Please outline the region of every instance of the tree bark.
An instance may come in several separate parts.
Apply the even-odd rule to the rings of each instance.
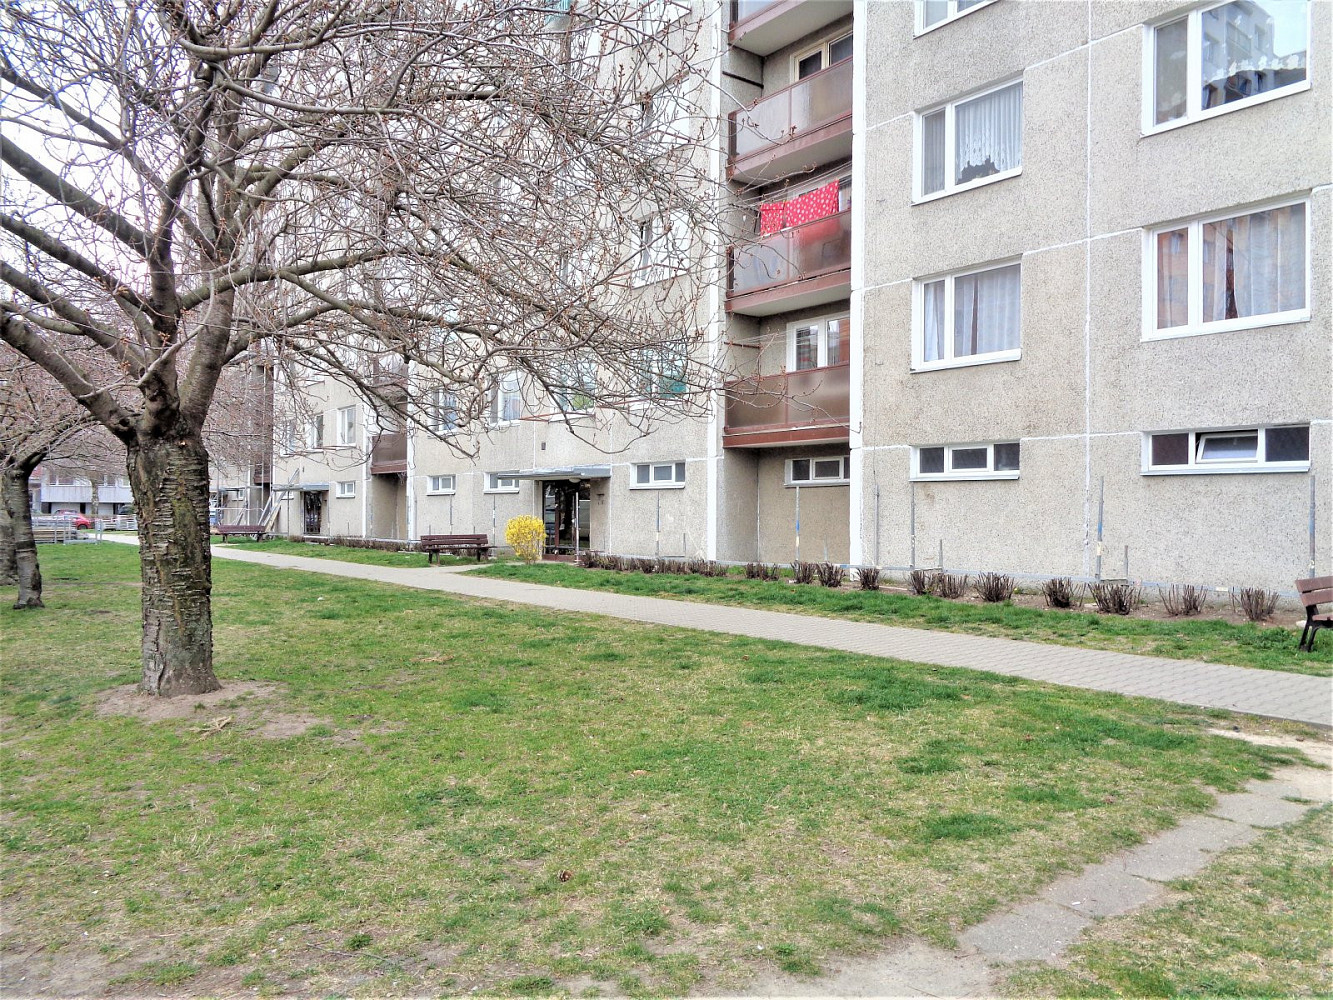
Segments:
[[[201,694],[221,688],[212,667],[211,594],[211,559],[208,518],[208,456],[199,433],[179,432],[165,437],[143,437],[128,446],[128,469],[137,513],[143,588],[142,691],[155,695]]]
[[[14,538],[12,520],[9,515],[7,504],[0,500],[0,585],[6,586],[16,584],[18,579],[18,573],[14,547]]]
[[[39,608],[44,607],[42,599],[42,582],[31,518],[31,501],[28,483],[33,466],[14,465],[5,467],[0,482],[0,491],[13,535],[13,547],[19,592],[13,607],[17,609]]]

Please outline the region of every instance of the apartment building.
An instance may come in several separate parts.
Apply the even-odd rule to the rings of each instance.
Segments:
[[[436,401],[435,434],[468,433],[474,458],[421,430],[378,426],[367,403],[333,382],[308,387],[323,428],[278,448],[273,481],[291,483],[286,530],[406,538],[439,532],[494,532],[519,513],[543,513],[553,546],[786,563],[794,558],[907,567],[1277,587],[1329,566],[1333,544],[1333,260],[1332,3],[1297,0],[1232,0],[1206,3],[997,0],[738,0],[721,11],[708,112],[729,123],[715,164],[730,189],[738,239],[719,251],[713,346],[728,373],[702,415],[674,415],[670,366],[645,373],[645,412],[657,416],[648,434],[575,398],[537,399],[517,384],[498,385],[488,428],[455,428],[447,398]]]

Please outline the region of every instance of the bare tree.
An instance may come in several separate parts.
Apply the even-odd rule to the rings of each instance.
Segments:
[[[59,457],[72,440],[85,433],[94,423],[92,416],[39,367],[8,347],[0,347],[0,583],[19,585],[14,608],[43,608],[41,575],[33,529],[29,480],[36,468],[49,458]]]
[[[401,419],[419,419],[428,392],[447,392],[460,423],[482,416],[498,378],[511,371],[545,391],[589,391],[601,407],[616,408],[643,394],[644,373],[672,367],[672,377],[697,385],[705,381],[703,286],[717,280],[716,199],[707,117],[688,108],[707,88],[707,34],[671,2],[424,0],[416,2],[261,0],[0,0],[6,43],[0,62],[4,126],[0,154],[8,175],[1,210],[4,341],[42,367],[124,444],[139,521],[144,615],[142,688],[156,694],[198,693],[218,687],[212,664],[206,422],[224,368],[259,350],[344,378]],[[62,346],[71,338],[100,350],[116,370],[100,378]],[[411,372],[386,390],[385,366]]]

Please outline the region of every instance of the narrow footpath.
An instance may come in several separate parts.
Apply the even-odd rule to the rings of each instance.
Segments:
[[[1333,679],[1234,666],[892,626],[771,611],[555,587],[472,576],[465,567],[400,568],[358,564],[214,546],[214,557],[457,594],[462,596],[532,605],[557,610],[778,641],[922,663],[987,671],[1039,681],[1286,720],[1333,728]]]

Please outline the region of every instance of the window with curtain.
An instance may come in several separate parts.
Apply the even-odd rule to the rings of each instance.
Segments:
[[[1020,170],[1022,158],[1023,90],[1021,81],[921,114],[918,129],[920,147],[917,161],[918,197],[949,193],[990,180],[1012,176]]]
[[[812,320],[789,327],[788,368],[794,372],[842,364],[846,361],[846,338],[849,316],[840,316]]]
[[[1306,88],[1310,5],[1304,0],[1235,0],[1197,10],[1154,28],[1151,38],[1154,81],[1145,118],[1148,128],[1208,116],[1267,96]]]
[[[494,423],[505,423],[520,420],[522,413],[521,388],[518,372],[506,372],[501,377],[496,390],[492,414]]]
[[[1203,219],[1155,232],[1152,239],[1155,255],[1154,326],[1149,331],[1169,336],[1295,321],[1307,316],[1307,204],[1302,202],[1239,215]]]
[[[1021,339],[1021,264],[1015,263],[977,271],[947,276],[920,283],[919,310],[914,347],[914,367],[944,366],[971,361],[1011,360],[1017,358]]]

